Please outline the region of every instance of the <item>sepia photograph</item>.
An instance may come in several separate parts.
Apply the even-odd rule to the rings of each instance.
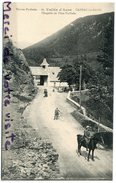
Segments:
[[[114,70],[114,3],[107,2],[97,3],[54,3],[24,2],[13,2],[7,1],[3,3],[3,43],[2,74],[2,108],[1,141],[1,180],[8,180],[75,180],[79,181],[104,180],[113,180],[113,131],[114,127],[113,112]]]

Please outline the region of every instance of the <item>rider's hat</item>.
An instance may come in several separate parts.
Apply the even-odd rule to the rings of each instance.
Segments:
[[[90,126],[86,126],[86,129],[90,129]]]

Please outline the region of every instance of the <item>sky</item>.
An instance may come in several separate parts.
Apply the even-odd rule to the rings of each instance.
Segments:
[[[80,17],[83,17],[88,15],[101,14],[106,12],[110,12],[114,11],[114,4],[112,3],[12,3],[12,7],[10,17],[10,32],[12,36],[13,41],[16,46],[22,49],[29,46],[34,44],[42,40],[56,32],[73,21]]]

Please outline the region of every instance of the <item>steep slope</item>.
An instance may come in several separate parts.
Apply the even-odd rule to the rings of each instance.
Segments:
[[[33,79],[31,72],[29,68],[29,66],[23,53],[21,50],[16,48],[13,44],[11,40],[7,38],[5,38],[4,43],[4,64],[3,66],[4,76],[8,75],[11,78],[9,82],[10,82],[10,85],[13,91],[12,92],[13,95],[19,97],[20,99],[24,99],[23,98],[31,100],[31,99],[34,95],[35,91]]]
[[[103,47],[104,43],[104,33],[105,29],[109,26],[109,21],[113,21],[114,17],[114,13],[112,12],[113,13],[108,13],[97,15],[89,16],[82,18],[80,18],[71,23],[59,31],[47,38],[42,41],[31,46],[23,50],[24,54],[28,60],[29,65],[38,65],[40,64],[43,57],[47,57],[49,62],[53,65],[62,65],[62,62],[66,60],[68,61],[72,61],[77,55],[86,54],[87,54],[88,59],[91,63],[91,60],[95,60],[96,58],[96,53],[98,53],[100,47]],[[114,26],[113,24],[112,22],[112,26]]]
[[[34,86],[33,78],[30,71],[29,66],[21,50],[16,48],[8,38],[4,38],[4,47],[3,54],[4,52],[3,63],[4,61],[3,68],[3,100],[2,123],[2,153],[1,151],[2,156],[1,163],[2,161],[1,176],[2,180],[31,180],[50,179],[61,178],[59,170],[58,155],[55,149],[54,149],[50,140],[46,141],[46,139],[41,138],[40,134],[30,125],[28,120],[23,117],[23,113],[25,109],[30,103],[34,97],[36,93],[36,89]],[[35,111],[35,109],[32,110]]]

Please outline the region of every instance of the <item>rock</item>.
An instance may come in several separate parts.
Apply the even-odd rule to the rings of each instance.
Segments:
[[[38,176],[34,179],[37,180],[42,180],[44,178],[42,176]]]
[[[43,139],[37,134],[36,130],[33,130],[27,123],[27,121],[22,118],[22,119],[18,121],[14,119],[17,123],[15,123],[15,126],[16,130],[14,130],[16,133],[16,137],[17,137],[14,143],[13,144],[13,149],[7,153],[6,159],[4,165],[2,169],[2,179],[11,180],[19,180],[17,179],[23,180],[21,179],[28,180],[46,180],[55,178],[60,177],[59,172],[59,166],[57,166],[58,162],[58,155],[56,151],[49,140]],[[18,119],[20,119],[21,115],[21,114],[18,113]],[[16,114],[16,118],[17,120],[17,116]]]
[[[36,163],[36,161],[31,162],[32,165],[35,165]]]
[[[50,176],[49,173],[45,172],[43,172],[42,177],[43,175],[43,179],[49,179]]]
[[[42,152],[42,157],[45,158],[47,157],[47,154],[43,153]]]

